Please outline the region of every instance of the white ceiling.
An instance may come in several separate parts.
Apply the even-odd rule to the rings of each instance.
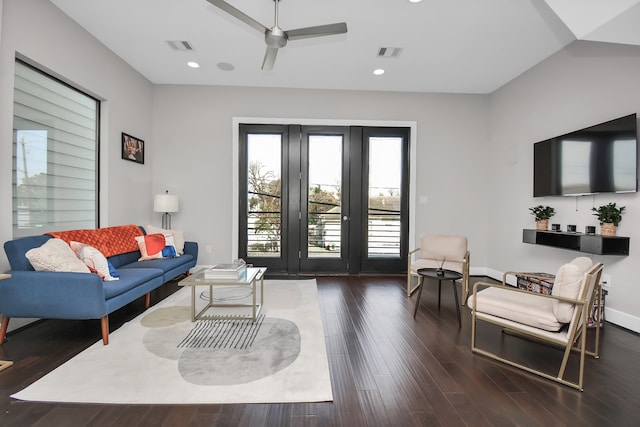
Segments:
[[[266,46],[261,33],[203,0],[49,0],[153,83],[211,85],[453,93],[490,93],[575,40],[585,40],[640,45],[640,0],[424,0],[418,4],[405,0],[280,0],[279,26],[285,30],[339,22],[347,22],[348,34],[292,41],[280,50],[273,71],[260,71]],[[230,4],[266,26],[272,28],[274,20],[274,0],[227,0]],[[376,57],[380,47],[398,47],[404,49],[398,58]],[[167,44],[168,40],[186,40],[195,50],[189,52],[175,51]],[[219,63],[233,64],[234,70],[225,72],[218,67]],[[196,61],[202,65],[199,69],[187,68],[186,61]],[[375,68],[385,68],[385,75],[375,77],[372,73]]]

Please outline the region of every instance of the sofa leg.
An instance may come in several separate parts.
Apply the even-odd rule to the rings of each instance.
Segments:
[[[2,321],[0,327],[0,344],[3,344],[5,340],[9,322],[10,318],[6,316],[2,316]]]
[[[145,309],[148,309],[150,306],[150,292],[148,292],[145,296]]]
[[[101,319],[101,326],[103,343],[105,346],[109,344],[109,327],[108,316],[103,316]]]

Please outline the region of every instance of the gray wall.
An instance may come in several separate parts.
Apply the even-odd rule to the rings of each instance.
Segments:
[[[327,122],[398,121],[417,121],[416,160],[416,195],[427,197],[427,204],[416,204],[415,221],[416,238],[423,233],[460,233],[468,236],[475,266],[486,266],[486,219],[483,179],[474,178],[488,159],[485,147],[488,142],[487,96],[473,95],[446,95],[373,92],[186,86],[156,86],[154,93],[154,126],[152,159],[154,168],[154,187],[159,191],[165,188],[180,195],[181,210],[171,218],[174,228],[183,228],[190,235],[197,235],[202,248],[201,263],[208,264],[229,260],[235,236],[231,234],[234,224],[233,207],[233,117],[272,117],[276,120],[298,123],[321,119]]]
[[[129,223],[147,223],[152,205],[151,180],[151,168],[149,164],[142,165],[120,159],[121,132],[125,132],[145,140],[151,137],[151,112],[153,85],[46,0],[5,0],[3,10],[0,61],[0,174],[3,178],[0,185],[0,240],[4,242],[12,237],[11,218],[12,123],[14,63],[16,55],[23,56],[39,66],[85,90],[102,101],[101,122],[100,173],[101,225]],[[0,262],[1,269],[6,266],[4,252]]]
[[[491,98],[491,180],[494,191],[488,195],[491,236],[487,242],[488,264],[495,270],[530,270],[554,272],[560,263],[579,254],[572,251],[521,244],[522,228],[535,228],[533,217],[529,214],[528,207],[540,204],[553,206],[557,213],[550,222],[564,224],[576,224],[581,231],[588,224],[600,227],[590,208],[613,202],[627,207],[618,229],[618,235],[631,237],[630,256],[593,256],[593,260],[604,263],[604,273],[611,275],[611,286],[607,300],[607,319],[640,332],[640,291],[635,264],[640,258],[638,246],[640,235],[640,198],[638,194],[605,194],[594,196],[532,198],[532,183],[533,143],[615,118],[640,111],[640,47],[590,42],[576,42],[494,93]]]

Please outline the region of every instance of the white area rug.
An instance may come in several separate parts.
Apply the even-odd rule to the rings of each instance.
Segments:
[[[246,320],[190,322],[191,288],[182,289],[112,333],[109,346],[104,346],[100,341],[25,389],[13,395],[16,399],[34,401],[121,404],[187,404],[316,402],[333,400],[322,324],[315,280],[293,281],[267,280],[265,284],[265,303],[261,317],[256,324]],[[213,294],[233,303],[247,294],[246,288],[215,289]],[[198,287],[197,292],[209,290],[205,287]],[[204,300],[198,298],[198,304],[204,306]]]

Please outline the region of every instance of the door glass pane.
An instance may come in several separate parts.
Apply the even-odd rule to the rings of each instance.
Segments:
[[[342,183],[342,159],[343,137],[339,135],[309,135],[308,142],[308,239],[308,258],[339,258],[341,254],[341,205]]]
[[[401,208],[402,146],[402,137],[373,137],[368,139],[369,149],[368,202],[367,235],[368,257],[400,257],[401,219]]]
[[[282,192],[281,181],[281,158],[282,136],[278,134],[247,134],[247,159],[248,163],[247,174],[248,191],[247,198],[248,211],[247,216],[247,257],[281,257],[281,226],[282,222],[281,199]]]

